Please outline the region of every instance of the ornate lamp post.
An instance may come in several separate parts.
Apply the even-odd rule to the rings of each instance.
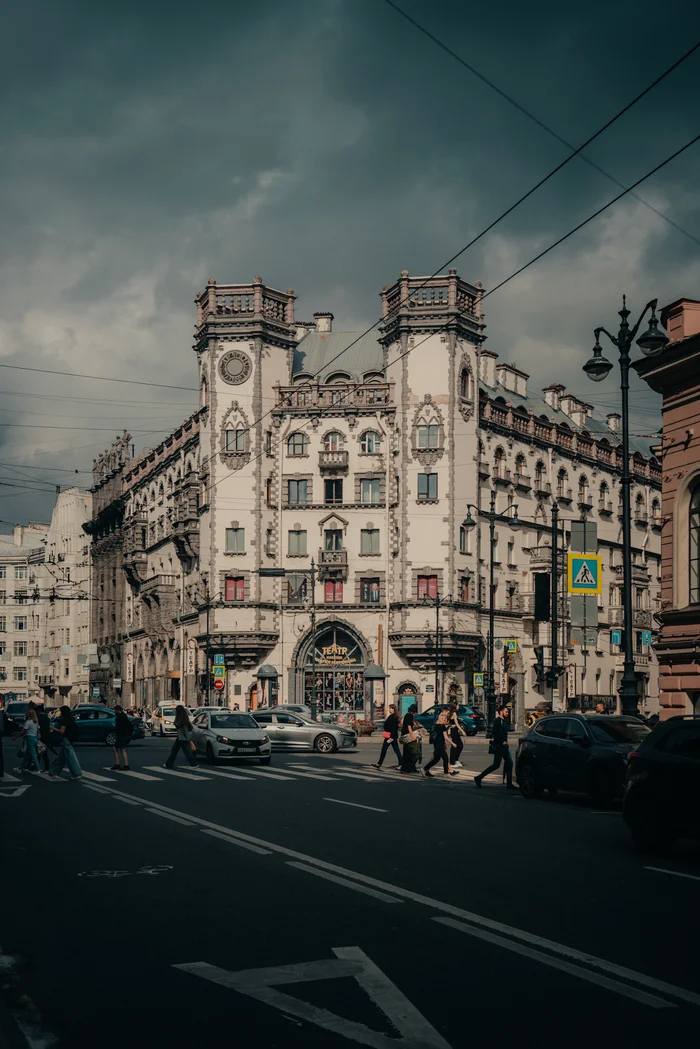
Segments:
[[[489,629],[487,655],[487,731],[492,726],[495,716],[494,644],[495,624],[495,588],[494,569],[496,538],[496,522],[500,520],[507,521],[510,527],[515,532],[522,525],[517,513],[518,505],[514,504],[501,513],[496,513],[496,493],[492,490],[488,513],[489,525],[490,574],[489,597]],[[478,516],[479,511],[477,507],[472,504],[467,504],[467,515],[462,523],[462,527],[468,530],[473,529],[476,525],[476,521],[469,511],[474,510]],[[513,517],[509,516],[513,510]]]
[[[655,312],[657,300],[651,300],[644,308],[633,328],[629,328],[628,319],[630,312],[626,307],[626,297],[623,295],[623,307],[619,314],[621,321],[617,336],[613,335],[603,327],[596,328],[593,355],[582,368],[592,381],[599,382],[606,378],[613,367],[612,363],[604,357],[599,338],[603,332],[619,352],[622,428],[622,474],[621,479],[623,506],[623,583],[624,633],[624,669],[619,693],[621,701],[622,713],[633,715],[638,712],[638,683],[634,665],[632,621],[631,501],[630,497],[631,477],[629,457],[629,375],[631,346],[646,312],[651,310],[648,330],[637,339],[637,344],[646,356],[653,356],[661,352],[668,342],[667,334],[658,328],[658,321]]]

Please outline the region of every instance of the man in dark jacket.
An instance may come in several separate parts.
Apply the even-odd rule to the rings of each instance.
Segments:
[[[3,738],[7,731],[7,726],[4,709],[0,708],[0,779],[4,778],[4,767],[3,744]]]
[[[396,768],[399,768],[401,764],[401,753],[398,746],[398,741],[399,723],[396,706],[392,703],[389,707],[389,715],[385,721],[383,729],[383,735],[384,737],[379,760],[373,767],[381,768],[390,745],[393,749],[398,761]]]
[[[37,715],[39,730],[39,741],[45,745],[46,749],[41,756],[41,760],[45,770],[48,772],[50,765],[50,752],[56,753],[51,750],[51,728],[49,716],[45,712],[45,708],[43,703],[39,703],[34,705]]]
[[[494,756],[493,763],[474,778],[476,785],[480,788],[485,777],[498,769],[503,761],[507,789],[516,789],[512,782],[513,763],[508,744],[509,717],[510,711],[508,705],[502,705],[498,709],[492,730],[491,743],[491,751]]]

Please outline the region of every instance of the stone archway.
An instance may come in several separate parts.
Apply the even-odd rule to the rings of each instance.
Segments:
[[[401,719],[413,704],[417,705],[420,711],[422,704],[422,691],[416,682],[408,680],[400,683],[394,693],[394,700]]]
[[[296,700],[312,706],[314,683],[319,713],[344,719],[361,716],[365,708],[364,669],[373,661],[371,648],[366,638],[357,630],[344,621],[332,620],[317,625],[314,639],[309,630],[298,642],[293,655]]]

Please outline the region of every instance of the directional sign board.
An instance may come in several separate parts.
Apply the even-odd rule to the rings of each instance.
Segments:
[[[568,593],[573,594],[602,594],[602,571],[601,556],[596,554],[568,553]]]
[[[611,645],[622,646],[622,630],[619,628],[612,628],[610,634]]]
[[[651,631],[646,630],[642,632],[642,643],[643,647],[651,648],[652,644],[652,635]]]
[[[225,665],[225,659],[224,654],[215,654],[212,661],[215,666],[221,666]]]
[[[484,686],[484,672],[473,672],[473,685],[475,688]]]

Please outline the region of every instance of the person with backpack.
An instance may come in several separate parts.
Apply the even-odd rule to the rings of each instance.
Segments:
[[[73,747],[78,734],[76,725],[69,707],[65,705],[60,707],[60,715],[54,730],[60,740],[60,748],[56,757],[51,766],[49,773],[49,780],[56,780],[59,773],[67,763],[73,780],[78,780],[82,778],[82,771]]]
[[[399,724],[396,705],[392,704],[389,707],[389,714],[384,723],[383,730],[383,740],[381,752],[378,761],[373,767],[380,769],[383,763],[390,745],[392,747],[397,759],[396,770],[401,767],[402,756],[398,746],[398,738]]]
[[[130,771],[129,761],[127,755],[126,748],[132,736],[133,732],[132,724],[127,714],[121,705],[115,705],[115,728],[117,739],[113,748],[115,763],[111,768],[111,771]],[[119,756],[121,753],[122,765],[119,764]]]
[[[192,726],[187,709],[183,705],[177,704],[174,722],[177,732],[169,757],[162,767],[166,769],[172,769],[179,750],[183,752],[191,767],[197,766],[194,754],[194,746],[190,740]]]
[[[496,717],[493,725],[489,751],[494,757],[493,763],[474,778],[475,784],[481,789],[482,780],[492,772],[497,771],[503,760],[504,766],[504,774],[506,782],[506,789],[513,790],[517,789],[512,782],[513,763],[508,743],[508,737],[510,709],[506,703],[498,708]]]
[[[430,735],[430,739],[433,744],[434,750],[433,757],[425,766],[423,772],[426,777],[432,777],[431,768],[442,760],[444,775],[458,775],[457,771],[451,771],[449,765],[448,744],[450,728],[448,711],[443,710],[437,718]]]

